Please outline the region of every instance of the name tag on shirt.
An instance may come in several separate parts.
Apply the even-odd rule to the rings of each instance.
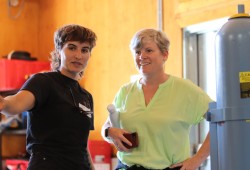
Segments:
[[[80,103],[79,104],[79,108],[83,111],[85,111],[82,113],[86,114],[90,119],[92,117],[93,111],[92,113],[91,109],[88,108]]]

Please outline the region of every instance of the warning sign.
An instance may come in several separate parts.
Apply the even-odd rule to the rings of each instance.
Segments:
[[[250,82],[250,72],[241,72],[239,73],[240,79],[240,83]]]
[[[249,98],[250,96],[250,72],[239,72],[240,89],[241,93],[241,98]]]

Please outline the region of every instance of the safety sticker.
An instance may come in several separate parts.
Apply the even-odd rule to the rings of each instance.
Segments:
[[[248,72],[239,72],[240,89],[241,94],[241,98],[250,98],[250,71]]]

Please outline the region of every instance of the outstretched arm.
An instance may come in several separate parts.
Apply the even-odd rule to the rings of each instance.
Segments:
[[[24,111],[26,111],[31,109],[34,107],[35,99],[34,95],[30,92],[25,90],[23,90],[17,93],[18,94],[8,96],[4,98],[1,95],[0,98],[0,112],[5,115],[8,116],[10,116],[22,113]]]

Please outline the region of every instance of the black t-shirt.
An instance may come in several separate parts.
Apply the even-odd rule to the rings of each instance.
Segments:
[[[93,99],[91,94],[81,87],[77,81],[67,77],[58,72],[49,72],[45,73],[39,73],[34,75],[28,79],[21,89],[30,91],[35,97],[35,106],[28,112],[27,127],[27,151],[31,154],[37,152],[41,152],[63,157],[67,160],[78,163],[83,161],[83,156],[87,154],[86,148],[87,146],[89,131],[94,129]]]

